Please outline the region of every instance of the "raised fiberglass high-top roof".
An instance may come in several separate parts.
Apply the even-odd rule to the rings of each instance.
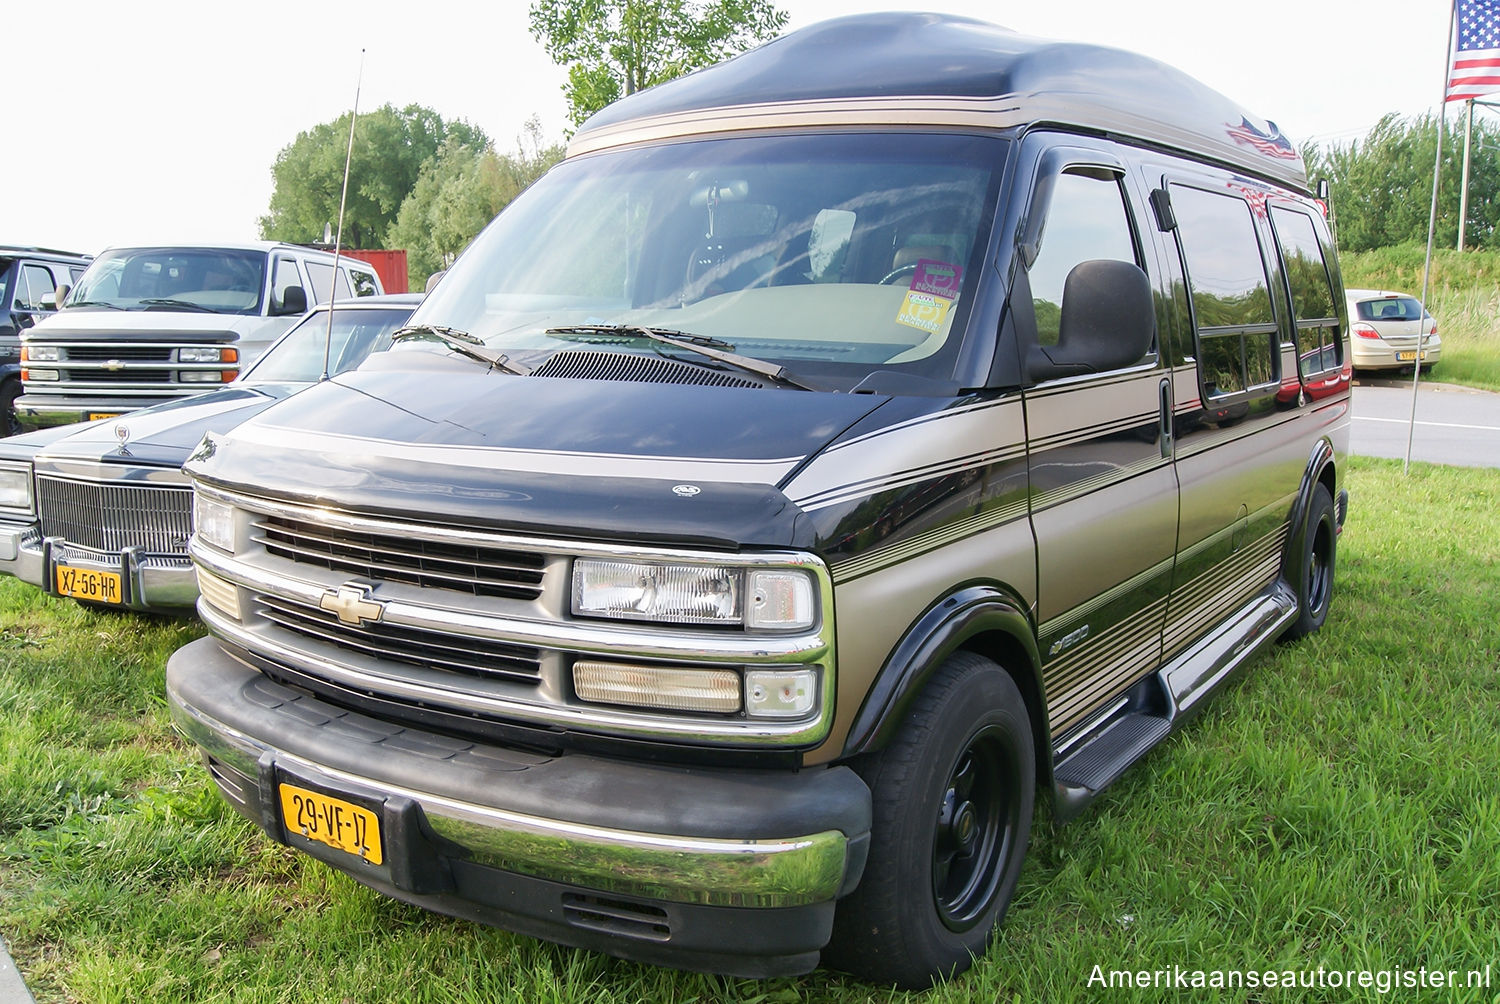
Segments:
[[[1133,137],[1186,150],[1306,191],[1306,180],[1300,153],[1274,126],[1188,75],[1152,58],[1108,47],[1033,38],[975,19],[940,14],[878,13],[837,18],[796,31],[729,60],[622,99],[591,117],[572,139],[571,155],[616,145],[691,134],[806,125],[953,125],[1003,128],[1035,122],[1052,122]]]

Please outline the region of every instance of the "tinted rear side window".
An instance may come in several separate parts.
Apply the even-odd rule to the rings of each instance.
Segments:
[[[1205,398],[1217,398],[1276,383],[1279,341],[1266,269],[1249,204],[1240,197],[1173,184],[1171,194],[1196,331],[1200,380]]]
[[[1299,371],[1303,377],[1338,368],[1341,364],[1342,346],[1331,281],[1312,219],[1305,213],[1277,207],[1272,209],[1271,216],[1285,269],[1296,322]]]

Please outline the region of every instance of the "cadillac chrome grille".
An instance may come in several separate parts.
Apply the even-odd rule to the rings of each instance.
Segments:
[[[426,587],[456,590],[478,596],[534,599],[540,594],[545,556],[535,553],[488,546],[422,540],[391,533],[362,533],[326,528],[314,522],[267,515],[258,519],[256,539],[274,556],[323,568],[352,573],[383,581],[408,583]]]
[[[537,649],[481,638],[380,623],[353,626],[342,623],[330,612],[281,597],[258,595],[255,599],[260,616],[288,631],[381,659],[388,659],[486,678],[535,683],[540,677],[540,654]]]
[[[39,519],[44,536],[61,536],[72,545],[114,554],[128,547],[140,547],[149,553],[185,555],[191,530],[191,491],[187,488],[82,481],[38,475],[37,486]]]

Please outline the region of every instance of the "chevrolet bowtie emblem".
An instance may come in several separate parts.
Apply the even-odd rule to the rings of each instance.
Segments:
[[[321,595],[319,605],[323,610],[335,613],[341,623],[358,626],[379,621],[383,614],[385,606],[382,602],[369,599],[367,589],[354,585],[345,585]]]

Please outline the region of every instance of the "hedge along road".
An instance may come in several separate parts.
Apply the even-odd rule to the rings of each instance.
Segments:
[[[1500,467],[1500,394],[1447,385],[1425,383],[1418,386],[1415,425],[1411,432],[1411,460],[1474,467]],[[1412,391],[1410,378],[1370,380],[1362,378],[1354,390],[1350,451],[1356,455],[1398,459],[1406,457],[1409,424],[1412,414]]]

